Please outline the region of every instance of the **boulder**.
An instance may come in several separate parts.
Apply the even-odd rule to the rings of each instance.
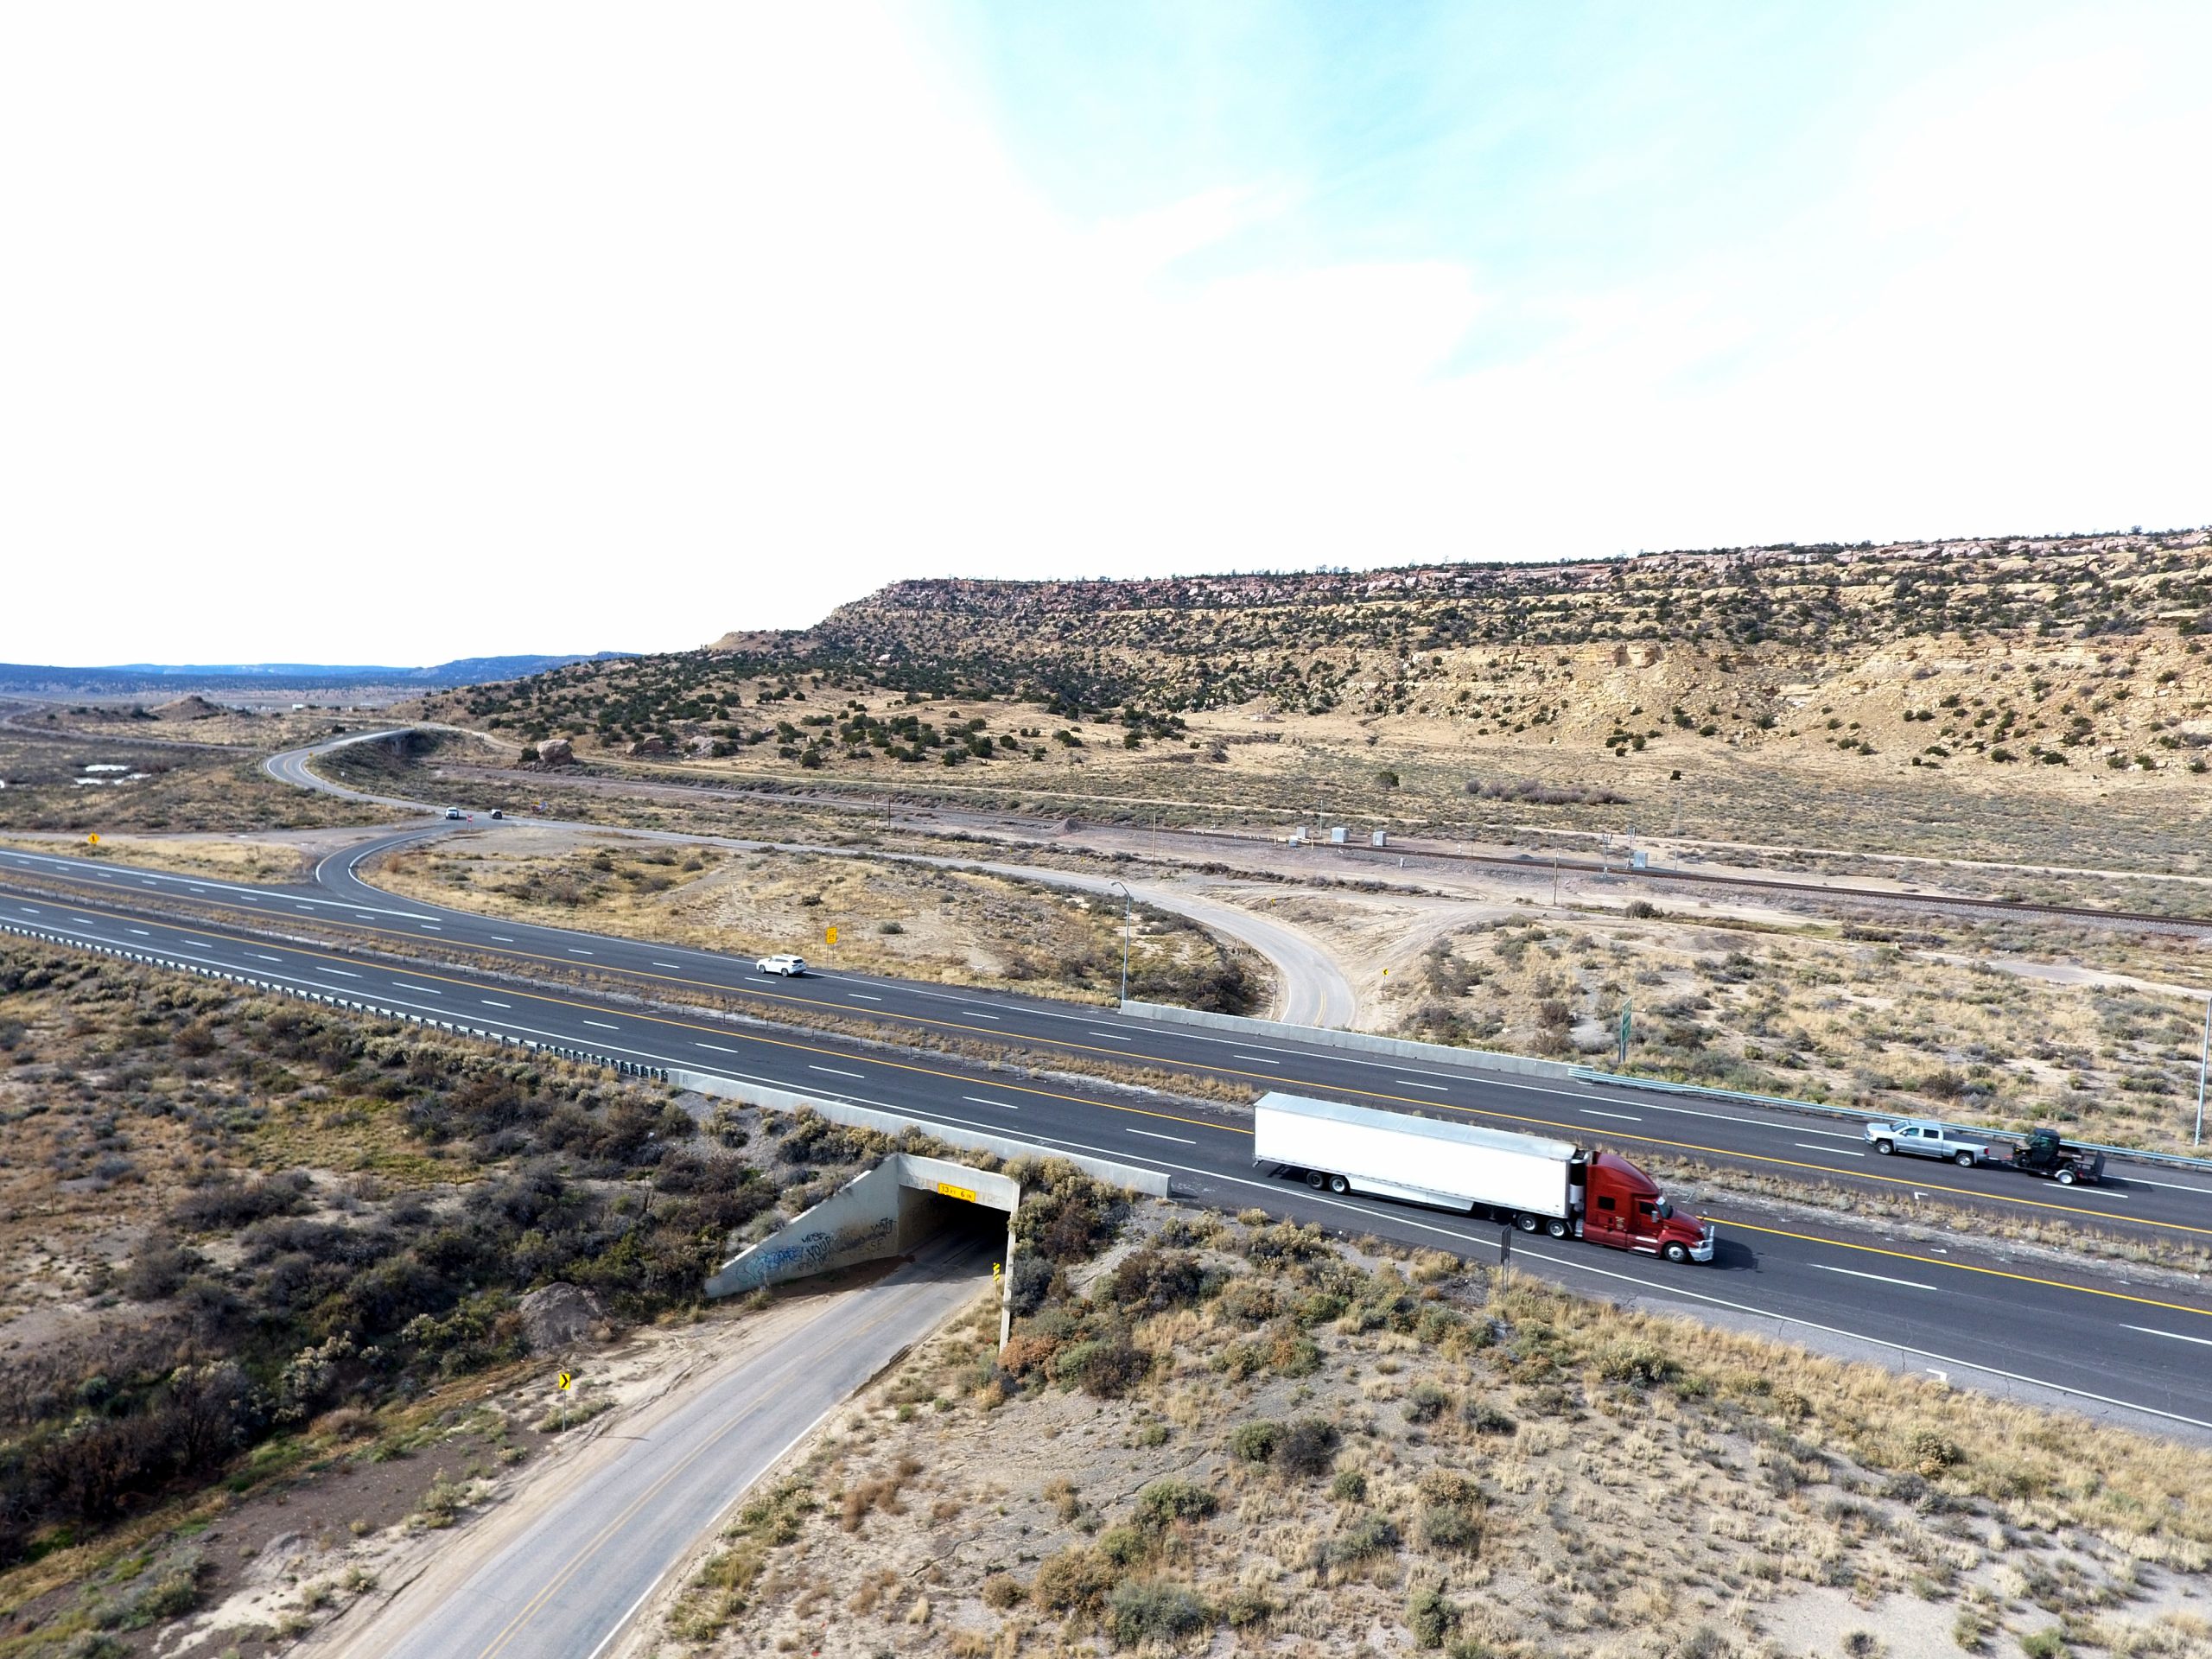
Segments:
[[[573,1354],[588,1341],[608,1335],[608,1323],[603,1308],[591,1292],[566,1282],[556,1282],[529,1293],[518,1304],[526,1340],[532,1353],[549,1355]]]
[[[670,751],[668,743],[658,734],[634,741],[627,746],[626,753],[632,756],[666,755]]]
[[[573,746],[569,739],[563,738],[552,738],[543,741],[537,745],[540,763],[547,765],[563,765],[574,763]]]

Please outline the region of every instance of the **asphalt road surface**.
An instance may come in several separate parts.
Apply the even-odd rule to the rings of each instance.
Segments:
[[[595,1659],[676,1563],[783,1454],[874,1374],[990,1286],[989,1252],[979,1244],[938,1241],[880,1281],[817,1300],[803,1324],[625,1425],[622,1440],[600,1442],[502,1530],[497,1515],[483,1524],[495,1530],[479,1548],[464,1537],[459,1559],[443,1570],[435,1563],[360,1626],[341,1618],[322,1644],[356,1659]]]
[[[456,950],[531,975],[581,970],[634,986],[639,996],[726,993],[787,1007],[795,1021],[826,1016],[880,1022],[891,1042],[913,1032],[1001,1039],[1133,1065],[1209,1074],[1243,1083],[1473,1119],[1497,1127],[1707,1160],[1790,1180],[1813,1179],[1902,1197],[1916,1193],[2030,1220],[2070,1222],[2212,1244],[2212,1174],[2114,1163],[2107,1185],[2065,1189],[1996,1167],[1969,1168],[1875,1154],[1853,1122],[1738,1102],[1500,1073],[1433,1052],[1416,1060],[1363,1054],[1279,1035],[1245,1035],[1128,1016],[1114,1009],[818,969],[797,980],[760,975],[752,963],[709,951],[517,922],[398,898],[363,881],[358,868],[383,849],[425,834],[411,829],[323,860],[312,887],[251,886],[0,849],[0,884],[12,869],[64,881],[89,897],[185,901],[257,931],[306,927],[316,936],[404,957]],[[339,961],[330,973],[392,987],[411,981],[416,1007],[448,1019],[514,1011],[508,990],[448,995],[422,974]],[[667,1065],[626,1052],[604,1020],[584,1026],[554,1007],[539,1011],[552,1041],[639,1064]],[[709,1071],[760,1045],[759,1035],[742,1030],[676,1063]],[[226,965],[253,971],[289,960],[268,943],[234,950]],[[56,906],[31,899],[22,918],[56,918]],[[196,937],[212,951],[219,941],[205,930]]]
[[[1109,877],[974,859],[880,852],[872,855],[908,862],[976,869],[1113,899],[1126,893],[1140,902],[1182,915],[1242,944],[1268,962],[1276,977],[1274,1018],[1291,1024],[1344,1027],[1357,1017],[1357,996],[1338,963],[1314,939],[1283,923],[1189,893],[1176,885],[1154,881],[1128,884]],[[357,791],[315,772],[310,761],[340,748],[418,728],[402,728],[336,739],[321,745],[277,754],[264,761],[264,770],[279,782],[353,800],[438,815],[445,810],[428,803]],[[850,857],[851,849],[649,830],[620,830],[642,838],[710,842],[751,850],[777,849]],[[607,827],[517,814],[514,823],[608,830]],[[345,862],[348,876],[363,853]]]
[[[813,1009],[881,1016],[970,1033],[1025,1035],[1141,1064],[1193,1065],[1299,1090],[1566,1135],[1586,1145],[1656,1146],[1766,1169],[1877,1184],[2048,1221],[2129,1224],[2195,1244],[2212,1236],[2212,1181],[2194,1174],[2130,1172],[2110,1189],[2061,1189],[1999,1170],[1876,1162],[1852,1126],[1741,1106],[1514,1077],[1153,1023],[1102,1010],[849,976],[768,982],[722,958],[414,906],[367,888],[217,890],[222,883],[0,851],[0,870],[64,871],[82,896],[73,902],[0,894],[0,926],[645,1067],[690,1070],[1109,1157],[1166,1172],[1179,1195],[1232,1210],[1255,1204],[1281,1214],[1494,1260],[1497,1229],[1447,1213],[1311,1192],[1253,1166],[1249,1117],[1099,1087],[994,1074],[924,1053],[747,1024],[710,1009],[660,1012],[600,989],[538,989],[488,973],[282,939],[286,925],[358,936],[381,953],[463,943],[515,951],[517,969],[563,962],[662,976],[667,987],[734,985]],[[2212,1297],[2202,1288],[2090,1264],[2018,1255],[1961,1234],[1940,1246],[1896,1243],[1843,1221],[1799,1225],[1733,1215],[1722,1205],[1720,1255],[1711,1268],[1676,1267],[1582,1243],[1515,1241],[1515,1265],[1569,1284],[2000,1388],[2129,1409],[2191,1431],[2212,1431]],[[251,919],[251,926],[156,919],[127,902],[173,885]]]

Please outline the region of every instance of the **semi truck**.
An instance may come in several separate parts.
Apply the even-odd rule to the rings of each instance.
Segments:
[[[1255,1163],[1322,1190],[1401,1200],[1507,1222],[1523,1231],[1578,1238],[1677,1262],[1710,1262],[1716,1252],[1713,1226],[1672,1206],[1656,1181],[1630,1161],[1608,1151],[1582,1149],[1567,1141],[1279,1092],[1268,1092],[1255,1106]]]

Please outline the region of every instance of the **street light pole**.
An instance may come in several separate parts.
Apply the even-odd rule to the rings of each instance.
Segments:
[[[1116,880],[1110,884],[1122,892],[1125,898],[1125,915],[1120,1001],[1124,1008],[1128,1000],[1128,965],[1134,896],[1122,882]]]

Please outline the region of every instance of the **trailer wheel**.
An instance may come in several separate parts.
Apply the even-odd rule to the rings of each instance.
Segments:
[[[1568,1227],[1566,1220],[1555,1217],[1546,1220],[1544,1230],[1553,1239],[1565,1239],[1568,1235]]]
[[[2063,1166],[2056,1173],[2056,1179],[2060,1185],[2070,1186],[2075,1183],[2076,1176],[2074,1167],[2070,1166]]]
[[[1664,1246],[1663,1254],[1669,1262],[1679,1264],[1689,1261],[1689,1252],[1687,1247],[1679,1242],[1671,1242]]]
[[[1325,1186],[1326,1179],[1325,1174],[1319,1172],[1307,1172],[1305,1179],[1310,1188],[1319,1191]]]
[[[1332,1193],[1342,1195],[1349,1192],[1349,1181],[1343,1174],[1332,1174],[1328,1179],[1328,1188]]]
[[[1534,1234],[1538,1230],[1540,1224],[1540,1218],[1531,1214],[1523,1213],[1515,1216],[1515,1225],[1524,1233]]]
[[[1878,1154],[1887,1155],[1894,1153],[1894,1144],[1887,1140],[1880,1140],[1874,1142],[1874,1148]]]
[[[1961,1167],[1973,1167],[1976,1161],[1975,1154],[1971,1150],[1962,1149],[1954,1154],[1953,1161]]]

